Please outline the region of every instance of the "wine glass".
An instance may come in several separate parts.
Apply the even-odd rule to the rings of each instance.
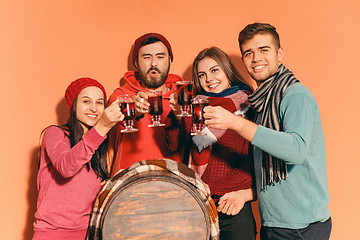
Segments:
[[[192,136],[197,135],[207,135],[201,131],[205,128],[205,126],[204,121],[205,123],[204,113],[203,108],[204,110],[204,107],[208,106],[208,100],[202,99],[196,99],[192,100],[192,120],[193,124],[191,129],[191,133],[190,133]]]
[[[124,121],[124,125],[125,129],[121,130],[121,133],[129,133],[136,132],[139,130],[133,127],[134,123],[135,113],[135,103],[131,97],[130,95],[124,94],[126,95],[121,95],[117,98],[119,98],[119,103],[121,111],[125,116]]]
[[[181,113],[176,116],[183,117],[191,117],[191,106],[192,92],[193,82],[189,81],[178,81],[180,82],[176,82],[176,86],[175,99],[177,99],[177,102],[180,106]]]
[[[161,114],[163,113],[162,96],[162,91],[155,91],[148,94],[148,101],[150,104],[149,113],[152,117],[152,124],[148,125],[148,127],[155,127],[164,126],[166,125],[160,122],[161,118]]]

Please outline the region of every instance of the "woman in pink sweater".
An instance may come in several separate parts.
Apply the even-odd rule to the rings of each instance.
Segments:
[[[166,140],[168,148],[173,151],[177,151],[182,146],[187,146],[187,151],[190,152],[189,167],[195,170],[209,187],[213,198],[218,208],[219,215],[220,235],[221,240],[227,239],[232,240],[255,240],[256,234],[256,227],[250,203],[254,198],[253,164],[249,152],[249,142],[232,130],[222,130],[207,128],[203,130],[207,135],[190,137],[192,122],[191,116],[181,120],[176,116],[180,111],[179,106],[172,95],[170,102],[171,110],[165,121]],[[195,59],[193,65],[194,99],[208,100],[209,106],[220,106],[231,112],[251,119],[253,115],[247,100],[252,90],[245,82],[243,78],[233,65],[226,53],[216,47],[202,50]]]
[[[38,192],[37,210],[35,214],[34,233],[33,240],[44,239],[58,240],[69,239],[85,239],[93,202],[101,187],[101,182],[107,179],[109,175],[106,158],[107,140],[107,132],[118,122],[123,120],[124,116],[121,112],[117,100],[106,108],[106,93],[104,87],[94,79],[88,78],[81,78],[72,82],[65,91],[65,98],[70,114],[67,123],[61,126],[50,126],[43,131],[37,182]]]

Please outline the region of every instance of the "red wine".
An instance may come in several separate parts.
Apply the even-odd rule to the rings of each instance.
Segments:
[[[193,83],[191,82],[177,82],[176,84],[177,98],[178,104],[182,106],[191,104],[192,95],[192,91]]]
[[[120,102],[120,107],[122,112],[125,116],[124,120],[131,120],[135,118],[135,103],[133,102],[126,102],[124,103]]]
[[[163,112],[162,100],[162,96],[160,95],[156,96],[149,96],[148,98],[149,104],[150,102],[149,114],[152,115],[161,115]]]
[[[205,102],[197,101],[192,104],[192,119],[193,123],[203,125],[205,120],[204,116],[203,118],[204,113],[203,111],[204,107],[208,106],[208,102],[207,101]]]

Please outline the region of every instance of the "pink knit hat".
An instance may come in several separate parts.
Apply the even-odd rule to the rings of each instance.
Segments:
[[[90,78],[79,78],[71,83],[67,88],[65,92],[65,100],[67,104],[67,106],[70,112],[70,110],[72,105],[75,99],[81,91],[85,88],[90,86],[94,86],[100,88],[104,94],[105,98],[105,102],[106,100],[106,92],[104,88],[99,82],[94,79]]]
[[[148,33],[141,36],[135,40],[132,55],[133,65],[136,66],[135,63],[137,59],[139,50],[141,45],[143,41],[151,37],[155,37],[157,38],[167,47],[171,61],[173,61],[173,55],[170,43],[169,43],[165,37],[158,33]]]

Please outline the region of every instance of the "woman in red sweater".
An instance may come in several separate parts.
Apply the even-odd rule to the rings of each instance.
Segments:
[[[208,184],[213,198],[218,207],[220,231],[220,239],[229,239],[256,240],[256,228],[250,202],[255,199],[253,188],[253,164],[249,152],[249,142],[232,130],[221,130],[206,128],[202,131],[207,135],[190,137],[192,122],[191,116],[181,119],[175,116],[181,111],[172,94],[170,102],[172,110],[167,117],[165,123],[167,145],[170,150],[176,151],[182,146],[188,146],[188,152],[190,152],[189,167],[195,170],[201,177],[204,182]],[[194,94],[196,99],[207,99],[210,106],[220,106],[234,113],[252,119],[253,111],[249,109],[248,96],[252,91],[243,78],[233,65],[226,53],[216,47],[202,50],[195,59],[193,65]]]
[[[74,239],[85,239],[89,221],[92,204],[101,188],[101,182],[107,179],[109,174],[106,157],[107,132],[118,122],[123,120],[124,116],[121,112],[117,100],[106,109],[106,92],[102,85],[94,79],[88,78],[81,78],[72,82],[65,91],[65,98],[70,114],[69,120],[63,126],[50,126],[43,131],[38,174],[37,180],[38,192],[37,210],[35,214],[34,233],[33,239],[49,239],[53,240]]]

